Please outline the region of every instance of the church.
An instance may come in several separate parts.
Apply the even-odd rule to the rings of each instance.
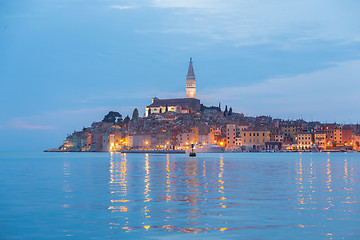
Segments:
[[[156,97],[152,99],[152,104],[146,107],[145,114],[146,118],[150,114],[155,114],[168,112],[185,113],[197,112],[200,111],[200,100],[196,98],[196,80],[194,72],[192,59],[190,58],[189,66],[188,71],[186,78],[186,98],[166,99],[160,99]]]

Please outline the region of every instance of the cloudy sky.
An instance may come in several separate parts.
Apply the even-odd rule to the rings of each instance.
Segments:
[[[60,145],[67,134],[100,120],[110,110],[118,111],[124,115],[130,114],[136,106],[143,115],[145,105],[149,104],[154,96],[161,98],[185,96],[185,79],[189,57],[193,57],[199,97],[204,104],[216,106],[219,102],[247,115],[271,115],[275,117],[345,123],[360,122],[360,0],[294,0],[131,0],[29,0],[23,1],[1,0],[0,8],[0,152],[19,149],[36,151]]]

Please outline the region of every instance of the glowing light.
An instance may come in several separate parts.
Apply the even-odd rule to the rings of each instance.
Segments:
[[[149,141],[145,141],[145,144],[148,145],[149,143]]]
[[[224,142],[220,142],[220,144],[219,142],[220,146],[224,146]]]
[[[151,227],[148,225],[144,226],[145,229],[147,230]]]

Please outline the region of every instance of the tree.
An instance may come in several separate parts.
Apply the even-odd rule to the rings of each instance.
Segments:
[[[123,122],[124,124],[128,124],[130,121],[130,117],[127,115],[124,120]]]
[[[232,112],[232,107],[229,108],[228,116],[232,115],[233,111]]]
[[[168,105],[166,103],[165,112],[168,112]]]
[[[123,120],[122,117],[120,118],[118,118],[116,122],[117,123],[115,124],[120,126],[121,125]]]
[[[228,114],[228,111],[227,104],[225,108],[224,114],[225,118]]]
[[[148,111],[148,116],[152,115],[151,114],[151,108],[149,108]]]
[[[139,113],[137,108],[135,108],[132,115],[132,120],[137,120],[139,117]]]
[[[162,112],[162,108],[160,107],[159,113],[161,114]]]
[[[102,122],[111,123],[115,124],[115,123],[120,121],[121,123],[122,119],[122,115],[118,112],[111,111],[106,115],[105,115],[103,120],[102,121]]]
[[[221,103],[219,101],[219,108],[221,112]]]

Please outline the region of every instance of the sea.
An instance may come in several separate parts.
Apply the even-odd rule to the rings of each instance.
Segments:
[[[0,160],[0,239],[253,239],[360,239],[360,153],[199,153],[195,158],[182,154],[132,154],[110,153],[7,153],[1,152]]]

